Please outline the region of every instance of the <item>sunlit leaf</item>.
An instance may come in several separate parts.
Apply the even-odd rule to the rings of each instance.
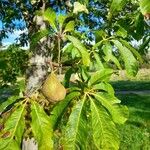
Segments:
[[[108,81],[109,80],[111,75],[112,75],[113,71],[112,69],[103,69],[99,71],[97,71],[91,75],[91,79],[90,77],[88,84],[89,87],[101,81]]]
[[[25,112],[25,104],[24,104],[20,106],[13,112],[5,123],[4,125],[4,129],[1,134],[0,143],[0,149],[11,150],[11,149],[20,150],[21,143],[24,130],[25,126],[25,122],[24,118]]]
[[[111,119],[111,118],[107,111],[101,106],[96,103],[95,103],[94,99],[90,98],[90,104],[91,114],[92,130],[94,142],[98,150],[102,149],[103,150],[109,150],[107,149],[118,150],[119,148],[119,134],[115,126],[115,125]]]
[[[67,38],[73,43],[74,47],[76,47],[81,54],[82,58],[82,61],[85,66],[89,66],[90,62],[90,57],[88,52],[84,45],[75,37],[67,35]]]
[[[77,102],[77,103],[74,107],[71,114],[70,115],[69,120],[66,127],[63,139],[63,144],[62,142],[63,149],[68,150],[85,149],[86,149],[86,145],[87,133],[87,126],[86,117],[84,111],[85,96],[84,98]]]
[[[126,123],[124,122],[127,120],[128,116],[128,110],[126,106],[122,106],[118,103],[120,103],[120,99],[119,101],[116,97],[106,93],[94,93],[96,94],[92,94],[108,111],[111,115],[114,122],[120,124]]]
[[[44,12],[43,17],[44,15],[44,20],[47,20],[50,24],[52,28],[56,31],[57,31],[56,24],[55,20],[56,22],[56,13],[50,8],[49,8]]]
[[[105,42],[102,48],[103,48],[103,51],[105,55],[104,60],[105,58],[105,61],[109,62],[111,59],[112,63],[113,61],[115,65],[120,69],[121,69],[121,66],[117,58],[113,55],[112,51],[113,49],[112,48],[112,44],[111,46],[110,42]]]
[[[127,37],[127,32],[123,27],[119,26],[119,28],[116,33],[118,36],[125,38]]]
[[[99,53],[93,52],[96,62],[97,66],[97,70],[102,69],[104,69],[104,67],[101,60],[100,56],[97,54]]]
[[[140,6],[141,11],[143,15],[150,13],[150,1],[148,0],[140,0],[139,4]]]
[[[137,74],[138,68],[138,63],[137,61],[130,50],[124,46],[117,40],[112,40],[115,45],[119,50],[123,59],[124,63],[125,63],[125,67],[128,74],[128,75],[135,76]]]
[[[52,131],[52,126],[50,122],[50,119],[44,111],[42,107],[36,102],[33,101],[31,107],[31,113],[32,121],[31,126],[34,136],[38,143],[39,150],[51,150],[53,149],[53,145],[52,136],[53,136]]]
[[[75,22],[73,21],[71,21],[67,23],[65,28],[64,33],[69,31],[69,32],[74,30]]]
[[[133,47],[126,41],[122,39],[120,39],[120,42],[129,49],[130,49],[130,50],[137,58],[142,64],[143,62],[143,60],[141,56],[137,50]]]
[[[106,82],[100,82],[102,83],[95,84],[92,88],[92,89],[97,90],[102,90],[107,92],[111,95],[114,95],[114,90],[112,86],[110,86],[112,85]]]
[[[67,17],[67,16],[60,14],[57,18],[59,25],[59,26],[61,29],[63,25],[65,20]]]
[[[82,4],[78,2],[74,2],[74,6],[73,13],[78,14],[76,13],[83,12],[84,12],[88,14],[89,13],[88,10],[85,5]]]

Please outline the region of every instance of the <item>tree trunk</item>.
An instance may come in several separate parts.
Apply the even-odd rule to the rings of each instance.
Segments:
[[[36,49],[30,49],[33,53],[33,54],[29,61],[29,66],[26,73],[26,95],[29,96],[41,86],[44,79],[47,74],[48,70],[47,62],[46,64],[49,54],[49,53],[47,49],[47,45],[49,42],[47,37],[44,37],[38,42],[35,48]],[[29,34],[34,32],[34,33],[40,30],[46,29],[46,24],[42,16],[35,16],[33,19],[34,25],[35,25],[34,29],[32,26],[30,29]],[[22,148],[22,150],[38,150],[38,145],[35,141],[34,138],[30,139],[29,138],[27,139],[23,139]],[[42,5],[40,8],[40,10],[44,11],[46,9],[45,7],[46,5],[44,1]]]

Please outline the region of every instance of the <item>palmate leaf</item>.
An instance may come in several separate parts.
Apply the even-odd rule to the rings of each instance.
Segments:
[[[119,135],[114,123],[113,122],[110,116],[104,108],[96,103],[94,99],[90,98],[90,102],[91,116],[92,127],[93,139],[96,146],[98,150],[110,150],[108,149],[114,150],[118,150],[119,148]]]
[[[112,40],[112,41],[119,50],[123,59],[123,60],[125,64],[125,68],[128,74],[128,75],[133,76],[135,76],[137,74],[138,68],[138,63],[137,61],[130,50],[126,47],[121,44],[123,43],[121,43],[117,40]]]
[[[71,100],[80,95],[80,92],[75,91],[77,92],[72,92],[66,96],[66,98],[62,101],[57,104],[53,109],[51,113],[50,120],[52,127],[54,128],[59,119],[61,118],[63,113],[70,102]]]
[[[75,37],[68,35],[67,36],[68,40],[72,42],[74,46],[75,47],[76,47],[81,54],[82,58],[82,61],[85,66],[89,66],[90,64],[90,57],[88,52],[84,45],[80,42],[80,40]]]
[[[100,82],[101,81],[108,81],[113,72],[113,70],[111,69],[103,69],[99,71],[97,71],[93,74],[92,75],[88,82],[88,87],[89,87]]]
[[[84,111],[85,97],[84,98],[77,102],[77,103],[74,107],[71,114],[70,115],[69,120],[66,127],[64,135],[62,142],[62,146],[64,150],[74,150],[79,149],[86,150],[86,146],[87,132],[87,126],[86,117]]]
[[[114,122],[120,124],[126,123],[124,122],[127,120],[128,116],[128,110],[126,106],[123,106],[119,105],[120,101],[121,100],[118,100],[115,96],[105,93],[100,93],[96,92],[98,93],[91,93],[108,111],[111,115]]]
[[[43,109],[37,102],[33,101],[31,107],[31,113],[32,121],[31,126],[34,136],[38,143],[38,146],[39,150],[53,150],[53,145],[52,136],[53,136],[52,132],[52,128],[50,123],[50,119],[44,111]]]
[[[2,134],[0,140],[0,150],[12,150],[12,149],[16,150],[20,150],[21,143],[24,130],[25,126],[24,116],[25,114],[25,104],[24,104],[20,106],[15,110],[14,111],[11,115],[6,122],[4,126],[5,127],[3,131],[2,130]]]

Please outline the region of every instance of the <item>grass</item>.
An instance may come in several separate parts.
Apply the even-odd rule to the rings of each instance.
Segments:
[[[135,90],[139,91],[146,90],[150,90],[150,81],[125,81],[121,80],[123,81],[112,81],[111,83],[115,90],[118,90],[123,91],[121,90],[126,91],[128,91],[133,90],[131,91]]]
[[[150,150],[150,108],[150,94],[148,95],[126,94],[128,95],[117,95],[118,98],[122,100],[122,104],[126,105],[129,109],[129,114],[130,114],[127,122],[123,126],[119,128],[121,133],[121,139],[120,150]]]

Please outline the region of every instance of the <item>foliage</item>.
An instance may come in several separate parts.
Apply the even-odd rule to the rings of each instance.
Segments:
[[[10,145],[12,149],[20,149],[20,144],[25,132],[29,138],[34,136],[40,150],[49,149],[59,149],[59,148],[67,150],[85,149],[112,149],[116,150],[119,149],[120,140],[119,133],[117,129],[117,125],[121,125],[125,123],[128,117],[128,110],[126,106],[121,105],[121,101],[116,97],[113,89],[109,82],[111,76],[114,72],[114,67],[119,69],[124,68],[129,76],[136,76],[138,69],[138,60],[142,60],[138,52],[129,42],[133,39],[139,40],[144,34],[144,27],[142,31],[138,27],[137,19],[141,24],[144,18],[136,16],[141,12],[135,11],[134,13],[134,17],[131,17],[132,11],[128,15],[125,13],[129,11],[125,0],[106,2],[105,0],[101,3],[97,2],[94,3],[86,1],[81,3],[77,2],[74,3],[74,8],[69,8],[68,15],[67,12],[63,15],[55,12],[53,8],[49,8],[44,12],[36,11],[36,16],[42,16],[49,26],[50,27],[45,30],[38,31],[37,33],[31,34],[31,47],[33,51],[35,44],[44,37],[47,36],[51,37],[54,45],[52,49],[53,57],[52,62],[58,64],[58,68],[55,70],[51,62],[50,68],[56,72],[62,68],[65,72],[64,64],[68,63],[64,59],[65,56],[71,63],[67,69],[63,83],[64,83],[67,89],[67,95],[65,99],[58,103],[51,103],[44,97],[39,89],[29,97],[24,96],[17,102],[14,97],[10,98],[7,103],[2,103],[1,108],[3,114],[6,107],[11,106],[8,113],[9,117],[2,120],[2,125],[4,126],[1,131],[0,141],[1,149],[10,149]],[[97,13],[104,22],[102,26],[100,26],[98,20],[94,28],[89,22]],[[92,15],[92,10],[97,6],[103,7],[104,4],[104,16],[100,15],[98,11],[94,10]],[[72,74],[78,74],[78,79],[72,82],[70,78]],[[132,27],[128,26],[123,22],[127,20]],[[79,32],[81,26],[81,31],[85,26],[85,32]],[[124,12],[122,11],[126,6],[128,9]],[[31,130],[28,135],[27,132],[31,126]],[[140,6],[134,5],[137,9]],[[14,67],[17,62],[13,62]],[[24,61],[24,57],[20,60]],[[145,31],[147,29],[145,24]],[[123,14],[119,13],[120,10]],[[90,30],[88,32],[88,26]]]
[[[16,45],[12,45],[10,46],[5,50],[0,51],[1,58],[0,63],[0,79],[3,84],[11,83],[15,83],[17,79],[17,77],[24,75],[25,73],[28,62],[28,52],[27,50],[23,50],[21,49]]]

